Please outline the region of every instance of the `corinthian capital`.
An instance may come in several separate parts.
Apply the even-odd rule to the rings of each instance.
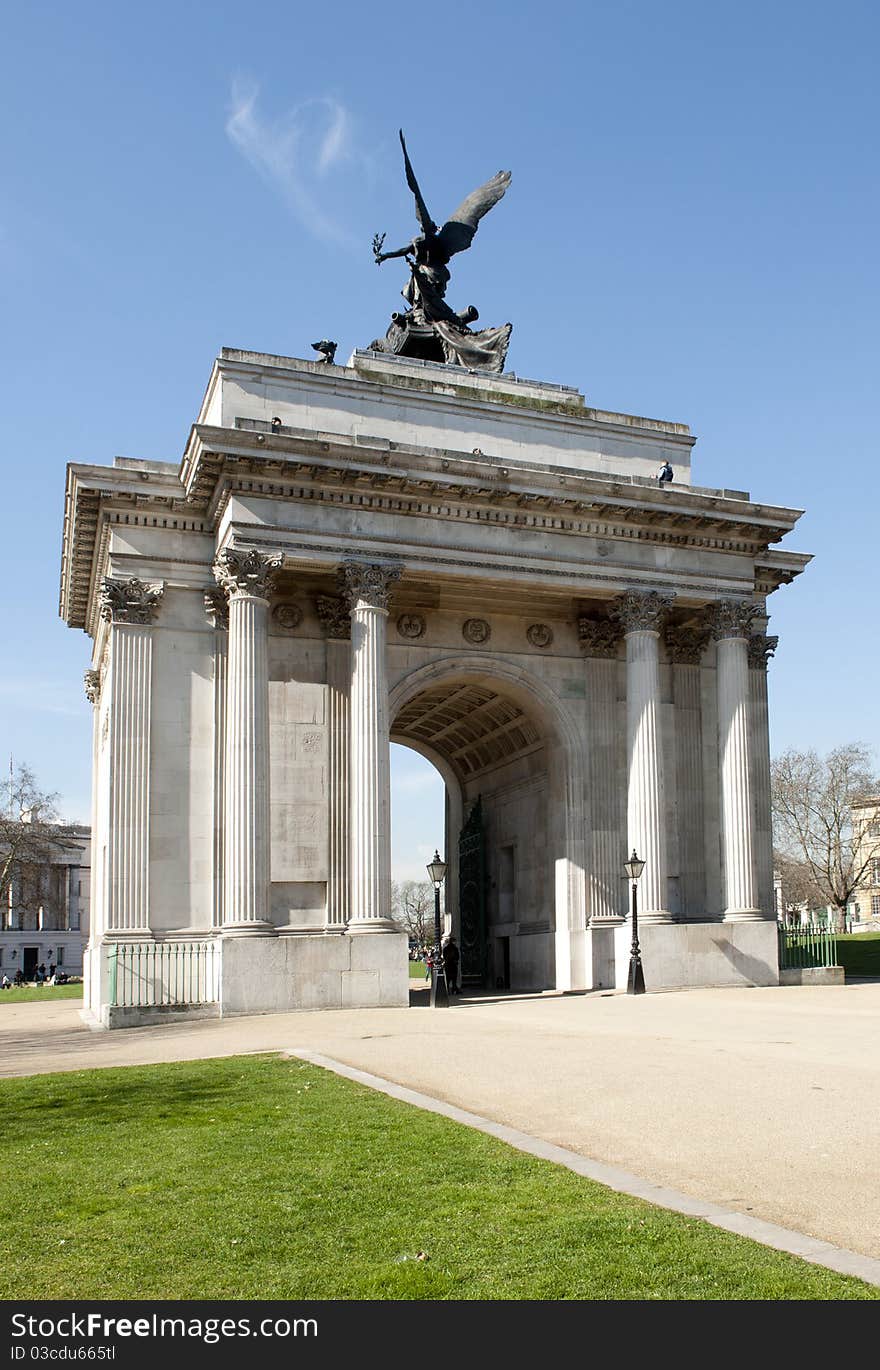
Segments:
[[[391,586],[402,575],[402,567],[397,565],[345,562],[340,569],[339,574],[341,592],[350,609],[359,604],[364,604],[387,611]]]
[[[751,634],[748,643],[748,660],[750,669],[767,671],[769,658],[774,655],[779,639],[776,635],[767,635],[763,633]]]
[[[164,592],[164,582],[148,584],[136,578],[121,580],[109,578],[103,580],[100,591],[100,611],[102,619],[108,622],[146,625],[152,622],[160,600]]]
[[[204,598],[205,612],[214,628],[224,630],[228,629],[229,621],[228,599],[225,592],[217,587],[204,591]]]
[[[219,553],[213,564],[214,575],[222,589],[230,596],[247,594],[268,600],[277,573],[284,559],[280,553],[263,554],[254,549],[246,551],[226,548]]]
[[[589,657],[612,658],[616,657],[623,631],[620,622],[615,618],[593,618],[581,614],[577,620],[580,643]]]
[[[690,625],[667,625],[664,636],[669,658],[672,663],[698,665],[710,636],[709,628]]]
[[[316,596],[315,604],[316,611],[326,636],[332,639],[349,639],[351,635],[351,622],[350,613],[346,603],[340,596]]]
[[[672,606],[673,596],[653,591],[644,592],[628,591],[619,597],[610,608],[610,615],[620,623],[624,634],[640,631],[650,631],[659,633],[665,615]]]
[[[747,601],[730,599],[719,601],[709,607],[707,618],[711,633],[715,640],[730,638],[748,638],[751,633],[752,619],[762,611],[760,606]]]
[[[95,670],[89,669],[84,674],[84,684],[86,696],[90,703],[97,704],[100,698],[101,678],[101,674],[99,670]]]

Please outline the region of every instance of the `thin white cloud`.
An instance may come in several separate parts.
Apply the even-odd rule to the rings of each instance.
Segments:
[[[255,83],[237,80],[233,83],[231,112],[226,123],[226,133],[232,143],[261,176],[279,192],[298,221],[317,238],[356,249],[356,240],[337,221],[327,203],[328,183],[334,173],[349,172],[359,162],[353,139],[351,116],[344,106],[330,97],[309,99],[295,106],[276,120],[263,118],[258,109],[259,88]]]

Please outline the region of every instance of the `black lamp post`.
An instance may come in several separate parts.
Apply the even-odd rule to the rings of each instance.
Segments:
[[[449,1007],[449,998],[442,955],[442,942],[440,908],[440,889],[447,872],[447,865],[441,859],[437,850],[432,861],[427,867],[430,878],[434,885],[435,895],[434,928],[434,946],[432,956],[432,969],[430,999],[430,1007]]]
[[[632,939],[627,988],[629,994],[645,994],[645,985],[638,936],[637,883],[642,873],[646,863],[637,856],[634,848],[631,857],[623,866],[631,882],[632,898]]]

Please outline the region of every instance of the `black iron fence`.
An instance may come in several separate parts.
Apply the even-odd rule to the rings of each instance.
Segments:
[[[813,925],[783,926],[778,927],[780,969],[794,969],[818,967],[834,967],[838,965],[836,940],[838,932],[825,926]]]

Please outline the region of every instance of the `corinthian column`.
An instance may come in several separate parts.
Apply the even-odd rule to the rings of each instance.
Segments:
[[[224,549],[214,563],[214,574],[229,599],[229,625],[226,715],[225,782],[224,929],[232,933],[267,932],[272,927],[269,917],[270,847],[269,806],[268,629],[268,602],[274,576],[282,561],[282,555]]]
[[[614,618],[592,618],[582,615],[578,620],[579,637],[586,656],[587,694],[589,705],[589,769],[591,836],[591,854],[589,884],[589,914],[592,925],[610,920],[621,921],[621,886],[622,864],[626,857],[618,810],[618,762],[619,732],[617,724],[617,702],[618,652],[622,636],[621,624]]]
[[[724,600],[711,608],[711,630],[717,644],[716,668],[718,704],[719,756],[721,779],[721,826],[725,899],[725,921],[749,921],[761,918],[755,881],[754,832],[750,754],[748,640],[757,606],[746,601]]]
[[[611,612],[623,626],[627,652],[627,729],[628,757],[627,850],[634,849],[646,863],[639,889],[639,915],[643,922],[673,922],[667,907],[666,809],[661,728],[658,642],[663,619],[672,602],[671,597],[652,592],[626,592],[614,605]]]
[[[149,927],[149,795],[152,640],[151,625],[165,585],[146,584],[137,579],[122,580],[104,579],[100,593],[101,617],[110,624],[108,685],[110,693],[108,708],[109,795],[107,834],[107,879],[104,928],[106,932],[146,932]]]
[[[748,643],[748,651],[751,717],[751,735],[754,787],[753,799],[756,831],[755,862],[758,902],[763,918],[775,921],[776,913],[774,901],[769,734],[767,679],[768,658],[773,655],[778,644],[778,637],[761,632],[751,634]]]
[[[350,830],[349,817],[351,639],[351,618],[346,601],[334,596],[317,596],[316,610],[326,635],[326,668],[328,699],[329,747],[329,861],[327,907],[327,929],[334,931],[342,931],[349,915],[349,874]]]
[[[398,931],[390,915],[390,749],[385,653],[389,587],[401,575],[401,567],[347,563],[340,570],[341,585],[351,613],[351,684],[350,688],[351,748],[350,777],[351,807],[351,877],[350,932]]]
[[[221,926],[224,920],[225,818],[226,709],[227,698],[229,607],[225,592],[218,587],[205,591],[204,597],[205,611],[214,629],[213,666],[214,670],[213,711],[213,897],[212,924],[216,927]]]

